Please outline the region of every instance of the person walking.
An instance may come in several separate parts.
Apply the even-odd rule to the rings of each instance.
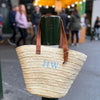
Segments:
[[[97,19],[96,19],[94,27],[95,31],[95,40],[98,40],[99,39],[100,29],[100,18],[98,16]]]
[[[66,33],[67,39],[68,41],[69,39],[69,33],[67,28],[68,26],[69,21],[68,16],[65,12],[65,9],[63,7],[62,12],[59,16],[60,16],[63,22],[64,28]]]
[[[76,7],[72,13],[70,22],[70,26],[69,27],[71,31],[71,36],[72,34],[71,38],[72,42],[72,46],[74,46],[74,35],[76,35],[76,45],[79,45],[79,34],[78,36],[79,31],[81,28],[80,19],[80,15],[77,9]]]
[[[16,45],[19,46],[20,46],[20,43],[22,39],[23,41],[23,45],[26,45],[27,29],[28,25],[27,17],[25,16],[27,16],[25,6],[23,4],[19,6],[19,10],[16,15],[16,18],[17,26],[19,30],[21,36],[17,42]]]
[[[41,17],[40,9],[37,5],[35,8],[35,12],[34,10],[31,15],[32,26],[34,31],[34,35],[33,35],[31,40],[31,44],[33,44],[35,36],[37,35],[39,22]]]
[[[17,24],[15,19],[16,13],[18,10],[18,6],[17,6],[13,7],[13,8],[9,13],[9,17],[10,25],[13,31],[13,34],[9,40],[8,38],[8,43],[11,45],[16,45],[16,38],[17,30],[16,32]]]

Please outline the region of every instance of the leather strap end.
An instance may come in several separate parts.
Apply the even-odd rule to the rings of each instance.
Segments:
[[[65,64],[68,60],[68,54],[69,54],[67,50],[65,53],[64,51],[64,60],[63,64]]]
[[[36,50],[36,54],[40,54],[40,50]]]
[[[40,46],[37,46],[36,50],[36,54],[41,54],[41,50]]]

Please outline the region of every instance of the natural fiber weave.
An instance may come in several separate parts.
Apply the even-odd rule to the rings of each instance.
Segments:
[[[67,61],[64,65],[63,62],[64,58],[63,49],[59,48],[55,48],[46,46],[41,46],[41,54],[36,54],[36,46],[32,45],[25,45],[27,46],[22,46],[17,48],[16,50],[20,61],[23,73],[24,78],[26,85],[27,90],[31,93],[40,96],[50,98],[60,98],[66,95],[77,76],[83,65],[86,60],[87,56],[82,53],[76,51],[70,50],[69,49],[68,63]],[[45,60],[45,65],[44,63]],[[54,66],[51,65],[53,64]]]

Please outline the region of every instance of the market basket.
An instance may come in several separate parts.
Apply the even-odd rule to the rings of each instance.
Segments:
[[[62,20],[59,22],[61,23],[60,28],[60,41],[59,48],[55,48],[48,46],[41,46],[41,26],[40,28],[41,21],[40,21],[37,38],[37,45],[27,45],[21,46],[16,49],[20,62],[23,73],[24,78],[26,86],[27,91],[28,91],[32,94],[44,97],[51,98],[60,98],[66,95],[71,87],[71,86],[79,73],[83,65],[86,60],[87,56],[84,54],[73,50],[69,50],[67,45],[67,41],[64,29]],[[48,16],[50,16],[49,14]],[[63,40],[63,44],[62,42]]]

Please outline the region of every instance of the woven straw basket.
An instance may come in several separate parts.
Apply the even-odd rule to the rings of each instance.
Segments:
[[[26,89],[32,94],[33,94],[44,97],[51,98],[60,98],[66,95],[77,76],[83,65],[86,60],[87,56],[84,54],[76,51],[70,50],[67,47],[66,37],[63,26],[62,25],[62,20],[61,23],[61,35],[59,36],[62,37],[63,37],[63,45],[63,47],[61,42],[62,40],[61,37],[60,39],[60,48],[55,48],[47,46],[41,46],[40,40],[41,42],[40,36],[41,32],[40,31],[40,24],[39,27],[37,38],[37,45],[27,45],[19,47],[16,49],[21,65],[25,82],[26,84]],[[63,33],[63,36],[62,35]]]

